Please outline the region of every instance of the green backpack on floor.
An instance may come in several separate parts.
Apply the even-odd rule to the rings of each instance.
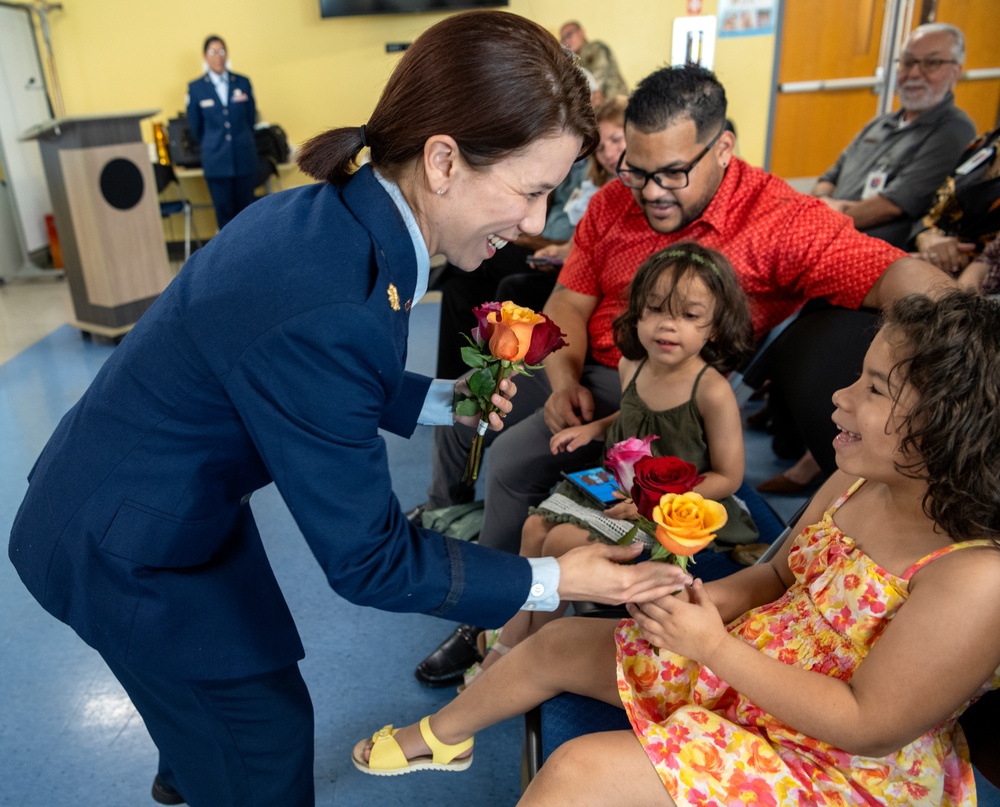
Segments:
[[[484,504],[481,500],[468,503],[424,511],[422,515],[422,526],[450,537],[465,541],[473,541],[478,537],[483,523]]]

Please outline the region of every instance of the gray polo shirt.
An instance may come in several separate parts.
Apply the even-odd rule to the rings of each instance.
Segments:
[[[878,117],[868,124],[842,153],[837,161],[820,179],[835,184],[832,198],[853,201],[860,200],[870,174],[875,171],[886,171],[885,184],[879,192],[905,212],[899,219],[869,228],[865,232],[902,247],[914,223],[926,213],[941,182],[951,173],[964,149],[975,136],[975,127],[967,115],[955,106],[953,93],[949,92],[943,100],[910,123],[902,125],[902,110]]]

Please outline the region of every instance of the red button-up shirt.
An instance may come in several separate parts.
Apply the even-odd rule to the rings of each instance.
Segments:
[[[886,266],[907,254],[884,242],[858,233],[849,217],[833,211],[820,200],[796,192],[782,180],[735,158],[730,164],[721,185],[701,217],[675,233],[661,234],[652,230],[628,188],[614,180],[595,194],[574,233],[574,246],[559,276],[559,283],[573,291],[600,299],[588,323],[590,353],[602,364],[616,367],[621,355],[614,345],[612,323],[624,308],[622,294],[641,262],[658,250],[682,241],[694,241],[723,252],[733,265],[740,283],[749,299],[754,330],[758,338],[792,314],[809,299],[822,298],[841,307],[857,309]]]

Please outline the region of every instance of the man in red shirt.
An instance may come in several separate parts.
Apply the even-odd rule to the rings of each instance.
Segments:
[[[903,295],[950,283],[941,271],[855,229],[852,220],[734,156],[735,137],[725,126],[726,104],[724,88],[710,71],[695,67],[669,67],[642,80],[629,100],[625,123],[626,149],[619,164],[619,182],[609,183],[594,196],[576,230],[572,250],[544,310],[567,333],[569,345],[545,360],[545,375],[520,381],[516,411],[521,421],[511,429],[511,419],[491,449],[486,474],[485,516],[479,543],[509,551],[518,551],[521,528],[529,507],[544,498],[564,470],[600,464],[604,446],[597,441],[570,453],[551,454],[548,439],[557,430],[607,415],[618,408],[620,393],[612,323],[623,307],[622,294],[640,263],[654,252],[679,241],[696,241],[728,256],[749,299],[755,332],[760,338],[812,299],[821,299],[844,309],[877,308]],[[815,356],[803,366],[799,381],[808,390],[807,407],[829,424],[830,394],[856,376],[864,351],[846,357],[837,343],[831,360]],[[450,446],[435,445],[435,480],[460,477],[467,450],[456,433]],[[417,678],[429,684],[444,667],[434,653],[418,669]],[[532,413],[531,403],[546,395],[544,405]]]

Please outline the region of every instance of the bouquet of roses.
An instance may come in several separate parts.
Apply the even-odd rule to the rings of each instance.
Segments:
[[[531,375],[530,371],[539,369],[543,360],[554,351],[566,345],[565,336],[554,322],[545,315],[517,305],[510,301],[485,303],[474,309],[478,324],[466,338],[469,343],[461,352],[463,362],[475,371],[466,379],[471,395],[460,395],[456,398],[455,413],[462,416],[480,414],[480,420],[467,463],[463,479],[469,485],[477,479],[481,460],[483,438],[488,428],[488,416],[495,408],[490,400],[502,380],[515,371],[523,375]]]
[[[651,554],[652,559],[674,563],[685,570],[691,556],[709,544],[729,519],[724,506],[691,490],[704,480],[693,465],[673,456],[653,457],[649,445],[658,436],[654,435],[643,439],[631,438],[615,444],[607,453],[607,465],[615,477],[620,489],[632,498],[639,513],[636,526],[620,539],[621,544],[632,543],[640,529],[657,540]]]

